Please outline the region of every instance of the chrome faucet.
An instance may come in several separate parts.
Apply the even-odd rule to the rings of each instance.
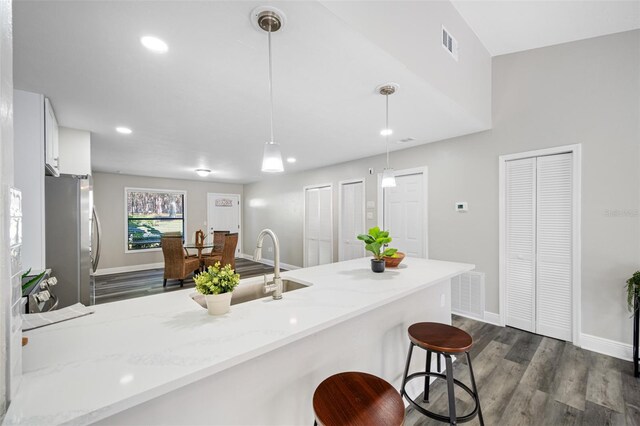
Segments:
[[[254,253],[254,260],[259,261],[262,257],[262,247],[264,236],[269,235],[273,241],[274,247],[274,274],[273,281],[268,282],[266,273],[264,276],[264,292],[267,293],[273,291],[273,299],[276,300],[282,299],[282,295],[283,285],[282,280],[280,277],[280,257],[279,242],[275,233],[270,229],[263,229],[259,235],[257,241],[256,249]]]

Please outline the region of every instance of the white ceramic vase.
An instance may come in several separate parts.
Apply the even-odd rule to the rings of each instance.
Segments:
[[[230,305],[232,296],[232,292],[226,292],[228,293],[205,295],[205,298],[209,315],[222,315],[228,313],[230,309]]]

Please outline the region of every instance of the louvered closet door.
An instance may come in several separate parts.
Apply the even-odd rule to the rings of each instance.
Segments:
[[[332,191],[331,187],[310,188],[305,190],[305,240],[306,250],[305,267],[315,266],[332,262],[332,224],[331,219],[332,211],[331,207]]]
[[[537,333],[563,340],[571,341],[572,333],[572,244],[573,194],[572,153],[537,157],[537,244],[536,303]]]
[[[529,158],[520,160],[508,161],[505,168],[506,190],[505,199],[506,253],[506,272],[505,276],[506,294],[506,324],[526,331],[535,332],[535,270],[536,204],[536,158]]]
[[[305,233],[306,253],[305,266],[314,266],[318,265],[319,251],[320,219],[319,216],[319,191],[316,187],[312,189],[307,189],[305,193]]]

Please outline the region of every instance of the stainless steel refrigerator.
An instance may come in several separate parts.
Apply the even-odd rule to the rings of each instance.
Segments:
[[[95,298],[95,286],[94,273],[98,266],[100,246],[99,241],[100,226],[93,204],[93,195],[92,180],[90,176],[61,175],[57,177],[45,177],[45,194],[46,264],[58,281],[54,291],[59,300],[58,309],[80,302],[86,305],[93,305]]]

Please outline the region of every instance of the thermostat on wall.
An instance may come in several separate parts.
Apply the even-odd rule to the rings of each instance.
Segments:
[[[468,203],[466,202],[456,202],[455,205],[455,210],[459,212],[467,212],[468,210]]]

